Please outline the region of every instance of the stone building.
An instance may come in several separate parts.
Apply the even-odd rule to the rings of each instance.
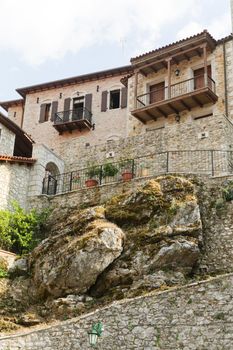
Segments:
[[[224,162],[224,173],[228,172],[229,156],[231,163],[233,140],[233,62],[232,58],[233,48],[233,39],[232,35],[217,41],[205,29],[203,32],[131,59],[131,65],[17,89],[21,97],[17,100],[2,102],[0,104],[8,113],[8,118],[26,131],[35,142],[32,157],[38,159],[33,167],[34,173],[29,184],[29,196],[40,195],[43,178],[47,175],[54,177],[62,173],[68,174],[94,164],[102,164],[106,162],[117,162],[125,158],[133,158],[155,153],[172,152],[214,151],[229,152],[219,156],[215,164],[220,168]],[[190,166],[190,153],[182,154],[173,154],[173,163],[177,165],[169,170],[182,171]],[[67,178],[64,186],[64,178],[57,179],[53,189],[59,185],[62,193],[68,188],[72,189],[72,173]],[[205,158],[213,165],[213,153],[205,153]],[[156,161],[163,172],[166,159]],[[193,161],[200,162],[200,152]],[[51,184],[46,184],[46,194]]]

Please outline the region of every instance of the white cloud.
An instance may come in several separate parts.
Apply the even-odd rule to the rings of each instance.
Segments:
[[[179,40],[183,38],[188,37],[202,31],[203,29],[207,29],[211,34],[214,38],[218,39],[230,34],[230,30],[229,29],[231,25],[231,23],[230,12],[222,15],[219,18],[215,19],[209,19],[209,20],[203,27],[203,23],[197,21],[193,21],[184,26],[177,34],[177,39]]]
[[[49,59],[59,59],[69,52],[76,53],[81,49],[90,47],[94,44],[98,43],[102,45],[112,43],[119,45],[122,38],[127,40],[127,47],[131,54],[135,54],[155,48],[158,44],[163,32],[169,24],[172,32],[173,24],[179,21],[183,22],[185,18],[190,19],[190,7],[194,16],[200,12],[202,1],[198,0],[125,0],[42,0],[0,0],[1,4],[0,35],[0,50],[14,50],[25,62],[35,66],[40,64]],[[178,35],[186,36],[186,32],[199,31],[201,24],[192,22],[188,26],[182,29]],[[215,31],[218,25],[218,21],[212,23]],[[175,33],[171,34],[175,38]]]

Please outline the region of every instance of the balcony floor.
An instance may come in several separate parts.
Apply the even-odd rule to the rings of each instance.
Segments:
[[[172,114],[177,114],[181,112],[186,110],[190,110],[196,107],[202,107],[207,104],[214,104],[218,100],[218,96],[208,87],[203,87],[203,88],[181,95],[169,99],[165,99],[131,111],[131,114],[143,123],[145,124],[148,121],[155,120],[159,117],[167,117]]]
[[[76,120],[64,122],[58,123],[54,123],[53,126],[59,133],[60,134],[62,134],[64,132],[72,132],[73,130],[77,130],[81,131],[84,129],[88,129],[89,131],[92,127],[91,123],[87,120],[86,119],[82,119],[80,120]]]

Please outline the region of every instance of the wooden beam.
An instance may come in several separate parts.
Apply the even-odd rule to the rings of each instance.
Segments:
[[[198,56],[201,57],[201,51],[200,53],[199,49],[194,50],[196,51]]]
[[[171,105],[169,102],[168,105],[169,107],[174,113],[179,114],[179,111],[175,108],[172,106]]]
[[[146,114],[155,121],[157,121],[157,117],[153,116],[152,113],[148,112],[150,111],[145,111]]]
[[[190,111],[191,110],[190,106],[186,105],[188,104],[186,103],[182,100],[178,101],[188,110]]]
[[[160,114],[164,116],[166,119],[168,115],[162,111],[159,107],[156,107]]]
[[[172,59],[175,63],[177,66],[179,63],[179,61],[173,57],[172,58]]]
[[[203,105],[197,98],[198,97],[192,96],[190,96],[202,109]]]
[[[151,67],[147,67],[155,73],[157,73],[157,71],[153,66],[149,66]]]
[[[161,63],[165,69],[166,67],[167,69],[167,64],[163,61]]]
[[[184,54],[184,57],[189,61],[190,61],[190,57],[186,54]]]
[[[140,117],[139,117],[137,113],[133,113],[133,116],[137,118],[138,120],[144,124],[146,124],[146,122]]]
[[[147,77],[147,73],[144,72],[143,69],[140,69],[139,72],[140,73],[146,77]]]

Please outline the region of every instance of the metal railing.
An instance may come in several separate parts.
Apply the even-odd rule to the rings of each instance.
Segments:
[[[55,113],[54,122],[55,126],[57,124],[63,124],[69,122],[84,120],[87,120],[91,125],[92,121],[92,114],[87,108],[83,107],[72,110],[64,111]]]
[[[128,159],[118,162],[96,165],[54,176],[49,175],[48,177],[44,178],[42,192],[44,194],[51,195],[68,192],[92,186],[128,181],[134,178],[142,178],[155,176],[164,174],[173,173],[193,174],[214,176],[229,175],[233,174],[233,151],[209,150],[192,150],[190,151],[172,151],[150,154],[145,156],[132,159]]]
[[[177,83],[170,86],[170,91],[168,86],[163,87],[153,91],[137,96],[137,103],[138,101],[137,107],[140,108],[147,106],[151,104],[172,98],[181,96],[203,88],[207,87],[215,93],[215,81],[211,77],[207,76],[207,82],[205,82],[205,75],[201,75]]]

